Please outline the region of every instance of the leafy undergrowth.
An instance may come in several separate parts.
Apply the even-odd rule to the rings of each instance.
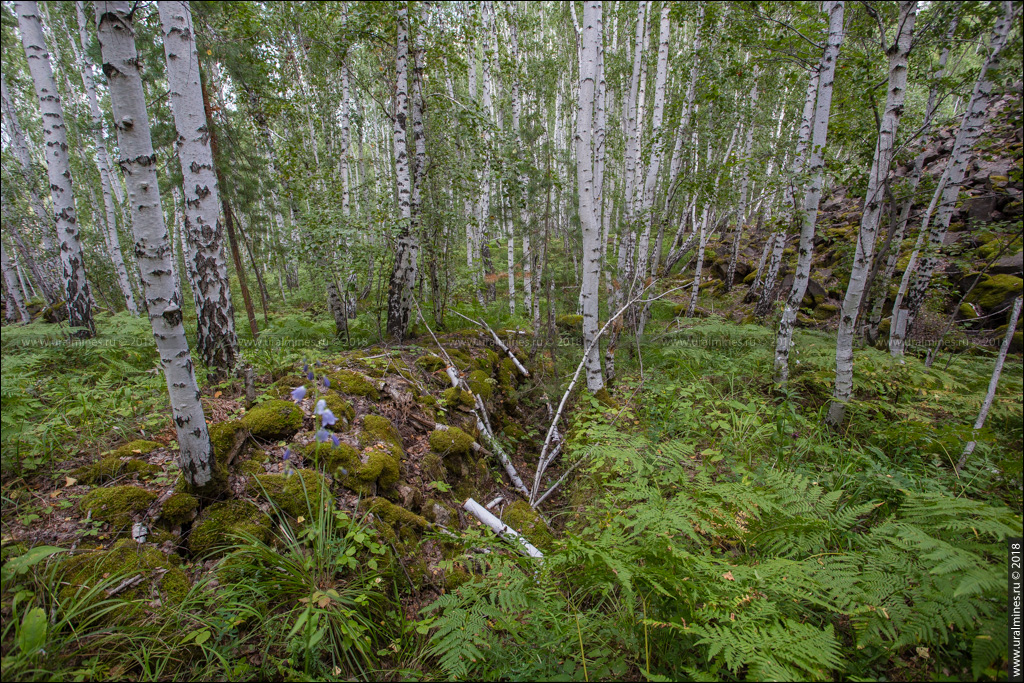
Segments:
[[[663,680],[996,679],[1005,676],[1005,538],[1021,526],[1021,375],[1019,361],[1010,361],[977,450],[959,475],[953,469],[991,373],[991,356],[955,356],[947,367],[927,369],[914,357],[902,365],[871,349],[858,351],[851,418],[841,432],[823,428],[835,344],[824,332],[798,331],[789,393],[771,387],[773,330],[713,318],[655,333],[639,364],[622,355],[612,402],[581,394],[572,402],[565,453],[541,483],[550,485],[576,463],[575,475],[531,518],[492,459],[478,457],[465,440],[478,437],[460,393],[451,391],[430,337],[406,345],[345,352],[321,348],[247,351],[260,372],[257,405],[245,411],[242,386],[230,383],[203,388],[225,474],[221,502],[210,504],[184,492],[177,481],[176,450],[147,329],[124,327],[116,343],[70,347],[28,341],[47,334],[47,327],[4,328],[2,677],[22,680],[201,679],[643,679]],[[531,479],[547,418],[539,391],[557,375],[546,353],[532,358],[530,379],[518,376],[476,329],[442,335],[442,342],[488,406],[494,424],[523,479]],[[521,557],[458,509],[467,496],[484,503],[500,495],[507,501],[493,509],[545,551],[543,563]],[[277,326],[280,336],[316,329],[287,318]],[[314,408],[321,397],[338,421],[329,425]],[[135,522],[148,526],[145,543],[129,537]],[[462,429],[433,433],[435,421]],[[574,348],[559,363],[576,363]]]

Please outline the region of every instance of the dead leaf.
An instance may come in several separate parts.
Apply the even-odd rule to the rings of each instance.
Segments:
[[[735,581],[735,579],[731,571],[727,571],[726,573],[722,575],[723,578],[729,581]]]
[[[67,476],[65,477],[66,481],[66,486],[69,487],[74,485],[77,483],[77,479],[73,477]]]
[[[216,391],[214,394],[214,398],[218,398],[222,395],[222,391]]]

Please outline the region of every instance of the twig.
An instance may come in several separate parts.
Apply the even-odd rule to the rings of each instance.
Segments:
[[[144,577],[141,573],[135,576],[124,580],[119,585],[107,592],[107,598],[112,597],[136,585],[142,581]]]

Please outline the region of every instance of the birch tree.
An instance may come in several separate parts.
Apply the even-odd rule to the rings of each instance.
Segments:
[[[579,72],[580,73],[575,144],[579,215],[582,228],[583,246],[583,273],[581,291],[583,310],[583,342],[586,350],[586,378],[588,390],[595,392],[603,388],[604,384],[597,338],[598,329],[600,269],[600,228],[595,207],[597,200],[594,193],[594,163],[592,150],[599,52],[602,39],[601,28],[602,7],[599,0],[588,0],[584,5]]]
[[[407,129],[409,113],[409,80],[408,76],[409,46],[409,27],[408,4],[400,2],[397,9],[396,77],[395,110],[393,133],[393,143],[399,214],[400,220],[393,271],[390,280],[388,302],[387,333],[391,336],[400,340],[406,336],[411,314],[413,291],[416,281],[419,244],[411,202],[412,184],[407,139]]]
[[[140,73],[131,6],[128,1],[98,0],[94,4],[104,72],[107,76],[120,156],[119,163],[127,182],[132,225],[146,306],[167,384],[179,448],[179,463],[186,483],[200,489],[210,483],[212,478],[212,449],[182,318],[181,296],[174,286],[174,266],[169,257],[167,232],[162,211],[146,102]]]
[[[158,5],[161,22],[171,104],[177,133],[176,146],[183,177],[183,224],[187,247],[182,243],[182,251],[189,263],[197,320],[197,348],[204,362],[219,377],[227,376],[235,364],[238,350],[224,244],[224,231],[219,218],[220,198],[202,95],[199,64],[191,13],[187,3],[179,0],[162,0]]]
[[[793,285],[784,308],[777,335],[774,366],[778,383],[783,384],[787,383],[789,371],[789,357],[794,324],[799,306],[805,294],[810,274],[817,213],[822,191],[824,175],[824,151],[827,139],[835,70],[843,35],[844,2],[840,1],[826,0],[823,9],[829,18],[828,39],[818,71],[819,80],[812,126],[811,145],[806,166],[811,181],[804,199],[797,264],[795,269]]]
[[[15,265],[9,258],[4,245],[0,241],[0,264],[9,299],[14,305],[14,310],[8,308],[8,316],[13,320],[12,314],[16,313],[21,322],[26,323],[31,322],[31,318],[26,308],[22,291]]]
[[[1003,13],[995,24],[988,52],[975,84],[969,104],[963,116],[944,175],[944,181],[934,220],[928,230],[924,253],[919,260],[908,290],[905,305],[894,311],[891,327],[890,349],[894,355],[902,355],[904,339],[911,329],[923,302],[934,271],[940,259],[940,250],[954,212],[975,145],[988,118],[988,106],[994,84],[989,74],[998,68],[1000,52],[1005,45],[1019,9],[1013,2],[1006,1],[1002,3]]]
[[[874,248],[882,212],[885,186],[893,155],[897,128],[904,106],[907,81],[908,63],[917,11],[917,0],[900,2],[900,8],[896,36],[892,45],[886,45],[886,35],[882,35],[881,40],[889,59],[887,95],[868,183],[850,278],[842,306],[837,336],[835,385],[833,399],[825,421],[834,427],[843,421],[845,409],[853,391],[853,348],[858,316],[867,279],[874,255]]]
[[[89,105],[94,143],[96,150],[96,165],[100,177],[105,219],[102,223],[104,229],[108,255],[112,262],[127,310],[134,315],[138,314],[132,285],[121,247],[117,229],[114,189],[117,181],[113,176],[113,172],[106,146],[103,121],[95,86],[95,77],[92,64],[88,56],[89,40],[84,4],[81,0],[75,2],[81,52],[75,46],[75,41],[71,41],[81,73],[81,77]]]
[[[70,326],[78,328],[73,335],[79,338],[90,338],[95,336],[90,289],[87,278],[74,199],[72,174],[69,161],[67,137],[62,102],[58,91],[44,37],[37,3],[31,0],[14,2],[25,53],[42,114],[46,161],[63,274],[62,280]]]

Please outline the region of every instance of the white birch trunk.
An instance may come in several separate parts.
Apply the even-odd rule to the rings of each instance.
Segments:
[[[810,273],[817,213],[822,191],[824,172],[824,149],[826,145],[836,63],[843,37],[843,23],[844,5],[842,1],[826,0],[823,7],[829,18],[829,28],[828,41],[818,70],[819,80],[812,129],[811,146],[806,166],[811,180],[804,201],[797,266],[795,270],[793,286],[784,308],[777,336],[774,362],[777,380],[781,385],[787,383],[789,372],[789,356],[794,324],[799,306],[805,294]]]
[[[2,264],[2,271],[9,298],[14,305],[17,315],[21,322],[26,323],[32,322],[25,305],[23,294],[17,271],[14,265],[8,257],[6,249],[0,241],[0,264]],[[15,311],[8,310],[8,314],[9,318],[14,319],[13,314]]]
[[[601,366],[600,351],[597,341],[599,305],[600,263],[600,230],[595,209],[594,172],[592,149],[599,51],[602,38],[600,27],[602,8],[599,0],[587,0],[584,5],[581,41],[580,83],[579,87],[575,144],[579,210],[583,242],[583,274],[581,288],[583,315],[583,343],[589,350],[586,360],[586,378],[588,390],[595,392],[603,388],[604,384]]]
[[[975,145],[988,118],[987,110],[994,84],[988,75],[999,68],[999,53],[1005,45],[1019,9],[1011,2],[1003,2],[1004,13],[996,23],[991,40],[989,51],[976,81],[970,102],[963,116],[946,169],[946,181],[933,223],[928,232],[924,253],[918,262],[917,269],[907,293],[906,312],[896,311],[907,320],[905,327],[896,345],[902,349],[904,339],[911,329],[922,304],[933,273],[940,259],[940,251],[953,214]]]
[[[91,338],[96,334],[92,313],[92,306],[74,200],[72,175],[68,155],[68,144],[62,104],[55,81],[36,2],[19,0],[14,7],[22,37],[22,42],[42,114],[45,150],[54,217],[60,248],[65,300],[69,315],[69,325],[80,329],[73,334],[79,338]]]
[[[773,234],[773,241],[774,245],[766,274],[760,290],[758,301],[755,307],[755,316],[759,318],[765,317],[771,309],[774,300],[772,296],[782,259],[786,241],[786,234],[781,231]]]
[[[176,427],[181,471],[187,483],[198,489],[211,482],[212,475],[212,449],[182,318],[181,295],[174,287],[173,266],[168,257],[167,231],[162,213],[146,102],[140,74],[130,2],[105,0],[96,4],[96,19],[104,72],[107,78],[121,158],[119,162],[127,182],[134,237],[146,305],[169,392],[171,409]]]
[[[691,294],[685,317],[689,318],[694,316],[700,289],[702,270],[707,240],[707,227],[709,215],[709,211],[707,206],[705,206],[702,213],[699,232],[699,241],[694,276],[691,288]]]
[[[401,340],[406,336],[409,326],[418,261],[419,243],[411,201],[412,187],[408,149],[407,128],[409,113],[409,87],[408,68],[409,46],[409,26],[408,7],[401,3],[397,9],[398,28],[397,37],[396,64],[397,83],[395,99],[395,116],[393,134],[393,143],[400,223],[393,271],[389,284],[387,333],[393,337]]]
[[[881,122],[868,184],[849,283],[841,310],[837,335],[835,383],[832,402],[825,421],[833,427],[841,424],[845,415],[845,407],[853,392],[853,348],[858,316],[873,258],[884,197],[885,181],[888,176],[893,155],[898,124],[903,110],[907,81],[908,63],[917,11],[917,0],[901,1],[895,42],[886,49],[889,56],[889,72],[886,103]]]
[[[973,427],[972,439],[968,442],[956,466],[957,471],[961,470],[964,466],[968,457],[972,454],[977,444],[977,432],[983,428],[989,411],[993,402],[1003,366],[1013,337],[1016,331],[1016,326],[1022,309],[1022,297],[1018,296],[1015,300],[1008,324],[1006,333],[1003,340],[983,404]]]
[[[92,64],[88,56],[89,38],[83,0],[77,0],[76,7],[81,53],[72,41],[80,68],[83,83],[89,104],[98,169],[100,177],[105,217],[106,242],[108,247],[108,255],[114,266],[120,288],[128,311],[134,315],[138,314],[132,286],[121,247],[116,222],[116,209],[113,192],[116,185],[116,179],[112,180],[113,172],[106,146],[104,126],[95,86],[95,77]]]
[[[204,362],[219,377],[226,376],[236,363],[238,350],[224,242],[224,231],[219,219],[220,201],[200,82],[200,72],[191,13],[187,3],[179,0],[161,0],[158,5],[162,28],[171,104],[177,133],[176,147],[183,177],[184,194],[182,208],[186,241],[180,248],[190,265],[185,269],[190,275],[197,317],[197,347]]]

